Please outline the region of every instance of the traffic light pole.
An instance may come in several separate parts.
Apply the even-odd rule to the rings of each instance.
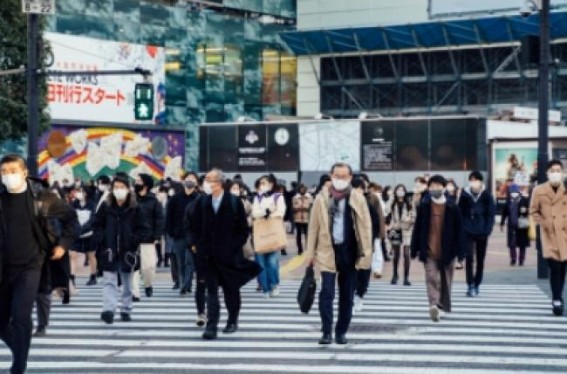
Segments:
[[[39,14],[30,13],[27,17],[27,66],[26,70],[27,84],[27,120],[28,142],[28,153],[27,164],[30,176],[37,176],[38,170],[37,158],[38,152],[38,139],[39,117],[39,77],[37,73],[38,67],[38,52],[39,45],[38,41],[39,35]]]
[[[540,12],[540,54],[539,77],[539,107],[538,130],[538,184],[542,184],[547,181],[546,170],[546,165],[549,160],[548,149],[548,116],[550,92],[549,74],[550,66],[550,44],[549,39],[550,27],[549,22],[550,0],[542,0]],[[537,273],[538,279],[544,279],[548,278],[548,267],[542,255],[541,230],[538,226],[536,240],[537,255],[538,259],[537,264]]]

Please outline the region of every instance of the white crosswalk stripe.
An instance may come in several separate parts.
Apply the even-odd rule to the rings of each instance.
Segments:
[[[263,299],[251,283],[243,289],[243,304],[238,332],[230,335],[220,333],[217,341],[201,341],[202,329],[195,326],[196,314],[192,295],[183,299],[164,282],[154,286],[154,296],[135,304],[131,322],[116,321],[112,326],[100,321],[101,287],[82,288],[67,307],[55,300],[47,337],[33,339],[29,365],[30,372],[53,373],[171,373],[189,372],[202,373],[421,373],[567,373],[567,319],[551,316],[549,298],[535,285],[487,285],[482,287],[480,298],[465,298],[464,286],[458,283],[453,292],[454,312],[436,324],[429,320],[425,288],[421,283],[406,287],[373,282],[365,299],[363,311],[355,314],[348,336],[350,344],[346,346],[332,345],[324,348],[318,345],[320,322],[316,304],[309,315],[300,314],[295,299],[299,281],[284,281],[278,298]],[[9,367],[9,350],[0,346],[0,371]]]

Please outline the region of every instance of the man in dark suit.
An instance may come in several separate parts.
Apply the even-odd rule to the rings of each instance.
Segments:
[[[240,199],[224,191],[225,176],[219,169],[214,169],[206,175],[203,185],[203,189],[207,196],[201,200],[200,206],[195,210],[195,214],[200,216],[194,221],[199,223],[195,228],[195,233],[198,255],[203,257],[208,267],[206,279],[208,296],[207,301],[207,324],[202,338],[208,340],[216,339],[220,313],[218,287],[222,287],[228,314],[228,321],[223,333],[234,333],[238,327],[238,318],[241,305],[240,288],[260,273],[262,269],[259,265],[245,258],[242,249],[247,240],[249,231],[244,207]]]

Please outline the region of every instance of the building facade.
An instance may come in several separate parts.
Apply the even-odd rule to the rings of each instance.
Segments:
[[[296,115],[296,58],[287,52],[279,36],[281,32],[295,29],[296,9],[296,0],[217,0],[199,1],[183,0],[172,1],[160,0],[148,1],[126,0],[58,0],[56,15],[48,17],[48,31],[105,40],[164,47],[166,56],[165,97],[166,113],[164,126],[186,127],[186,148],[185,167],[197,169],[199,149],[198,124],[205,122],[235,121],[241,116],[262,120],[272,115]]]

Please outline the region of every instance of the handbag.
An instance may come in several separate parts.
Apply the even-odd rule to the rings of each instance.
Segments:
[[[388,237],[390,241],[393,246],[398,246],[402,244],[402,231],[400,230],[390,230]]]
[[[313,266],[311,265],[306,268],[305,274],[298,292],[297,296],[297,300],[300,309],[303,314],[308,314],[313,304],[315,297],[316,287],[317,289]]]
[[[271,217],[267,219],[256,219],[253,223],[253,229],[254,249],[257,254],[264,254],[274,252],[283,249],[287,246],[287,236],[282,217]]]

